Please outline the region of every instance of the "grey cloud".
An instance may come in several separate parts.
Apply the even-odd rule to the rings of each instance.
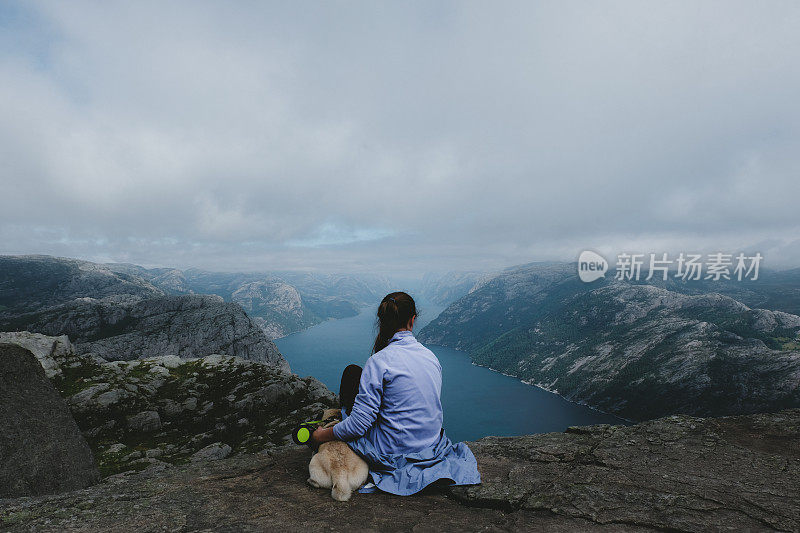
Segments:
[[[622,250],[741,249],[772,239],[773,264],[797,265],[800,131],[800,67],[798,63],[800,8],[795,2],[606,3],[576,2],[263,3],[175,2],[98,3],[12,2],[0,7],[0,157],[1,161],[0,252],[46,253],[142,263],[227,269],[302,268],[403,271],[446,268],[491,268],[538,259],[574,259],[587,246],[612,254]]]

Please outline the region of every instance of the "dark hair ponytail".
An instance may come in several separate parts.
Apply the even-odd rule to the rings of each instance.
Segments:
[[[384,297],[378,308],[377,315],[377,328],[378,332],[373,347],[373,354],[388,346],[390,338],[399,330],[407,327],[412,318],[417,315],[415,303],[412,297],[404,292],[393,292]]]

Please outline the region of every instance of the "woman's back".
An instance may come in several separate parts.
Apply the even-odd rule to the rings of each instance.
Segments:
[[[440,363],[434,354],[417,341],[410,331],[400,331],[394,335],[388,346],[371,357],[364,372],[380,372],[383,385],[383,400],[377,422],[367,435],[381,453],[411,453],[430,446],[439,438],[443,417],[440,397],[442,379]]]
[[[361,436],[374,447],[378,453],[387,454],[412,453],[425,448],[436,442],[441,433],[443,416],[440,397],[442,376],[440,363],[433,353],[418,342],[410,331],[398,331],[391,338],[387,346],[373,355],[368,359],[361,375],[358,394],[355,399],[352,411],[343,421],[334,427],[334,436],[341,440],[349,440]]]

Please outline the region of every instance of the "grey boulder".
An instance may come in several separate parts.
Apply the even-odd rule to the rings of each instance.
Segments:
[[[9,344],[0,344],[0,497],[11,497],[57,493],[86,487],[99,480],[99,474],[91,451],[72,416],[68,407],[48,379],[42,366],[32,352],[20,346]]]

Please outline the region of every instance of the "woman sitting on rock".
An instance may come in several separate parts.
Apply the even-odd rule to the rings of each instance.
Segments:
[[[377,309],[378,333],[373,346],[373,354],[367,361],[363,370],[356,365],[349,365],[343,373],[340,390],[343,421],[330,428],[318,429],[312,435],[317,444],[336,439],[344,441],[367,462],[373,485],[383,491],[399,495],[414,494],[437,480],[449,480],[450,484],[461,485],[481,483],[474,455],[465,443],[452,443],[445,434],[442,426],[443,412],[440,398],[442,379],[441,366],[435,355],[416,340],[412,333],[417,314],[414,299],[404,292],[394,292],[384,298]],[[375,489],[368,483],[360,492],[370,492]]]

